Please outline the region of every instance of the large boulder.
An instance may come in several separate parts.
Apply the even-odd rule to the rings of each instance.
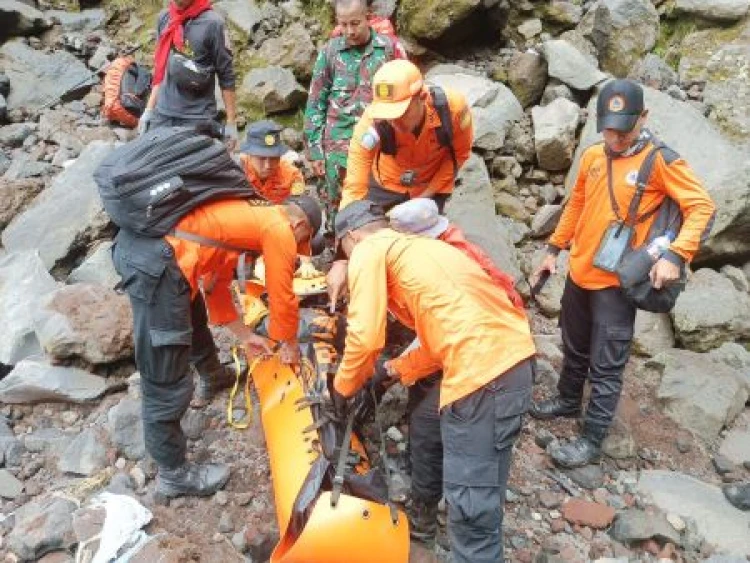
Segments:
[[[464,95],[471,109],[474,129],[474,146],[484,150],[497,150],[503,147],[508,133],[514,122],[520,120],[523,116],[523,108],[512,92],[506,86],[501,83],[460,70],[460,67],[440,66],[427,73],[426,78],[431,84],[459,91]]]
[[[45,12],[45,16],[52,20],[59,22],[63,32],[88,32],[103,29],[106,21],[106,15],[105,10],[98,8],[74,12],[69,12],[61,10],[50,10]]]
[[[482,247],[498,267],[516,279],[521,276],[517,255],[507,228],[499,221],[495,214],[493,200],[493,193],[487,169],[483,160],[474,153],[461,169],[453,195],[446,206],[446,215],[463,229],[468,239]]]
[[[508,71],[508,83],[513,93],[524,108],[535,105],[541,100],[547,81],[547,61],[536,51],[515,52],[510,61]]]
[[[89,364],[108,364],[133,357],[134,350],[133,346],[132,313],[128,298],[108,288],[91,284],[76,284],[71,286],[65,286],[45,296],[35,318],[35,327],[37,336],[45,351],[51,358],[58,361],[79,358]]]
[[[750,0],[676,0],[675,5],[675,10],[690,16],[696,16],[703,19],[726,21],[730,22],[742,19],[747,14],[750,7]]]
[[[85,476],[90,476],[107,466],[108,462],[107,452],[108,442],[106,433],[103,428],[90,427],[79,434],[68,446],[62,454],[58,462],[58,466],[61,472]]]
[[[700,352],[715,348],[726,342],[743,341],[750,341],[750,295],[737,289],[730,279],[713,270],[705,268],[697,271],[689,280],[685,290],[681,293],[672,312],[672,316],[677,340],[686,348]]]
[[[25,209],[38,194],[42,191],[45,186],[44,181],[39,178],[24,178],[26,179],[12,180],[0,179],[0,232],[6,227],[15,216]]]
[[[576,146],[576,140],[575,136],[579,122],[579,113],[580,109],[577,104],[563,98],[558,98],[545,106],[537,106],[532,109],[532,117],[534,129],[535,148],[539,167],[546,170],[555,171],[565,170],[570,166]]]
[[[724,45],[711,59],[703,94],[703,101],[710,109],[710,118],[717,123],[721,130],[732,136],[745,141],[750,141],[750,94],[748,70],[750,66],[750,40],[745,40],[744,44],[732,44]]]
[[[482,0],[401,0],[399,10],[399,20],[402,24],[403,30],[409,35],[419,40],[436,41],[451,33],[452,28],[468,19],[471,14],[482,7]]]
[[[0,65],[4,66],[5,73],[9,76],[12,86],[7,102],[9,112],[18,109],[25,109],[31,111],[38,111],[46,104],[51,104],[65,94],[67,99],[82,97],[94,85],[98,83],[98,78],[90,73],[86,66],[71,54],[58,50],[50,54],[35,50],[19,41],[9,41],[0,48]]]
[[[86,146],[94,141],[115,142],[119,140],[111,127],[102,126],[96,127],[89,127],[83,126],[84,119],[81,115],[67,109],[59,109],[51,111],[47,111],[40,115],[38,133],[41,139],[57,145],[66,152],[69,158],[76,158]]]
[[[87,247],[94,241],[107,238],[110,221],[103,209],[92,174],[103,159],[113,148],[113,144],[97,141],[90,144],[73,164],[64,170],[24,213],[16,217],[2,234],[3,247],[11,251],[21,251],[37,249],[46,267],[56,273],[68,273],[77,260],[86,254]]]
[[[43,13],[27,3],[15,0],[0,0],[0,43],[11,37],[20,36],[36,35],[47,29],[51,26],[51,22],[47,19]]]
[[[725,457],[735,464],[740,465],[744,463],[750,462],[750,410],[746,410],[737,420],[733,428],[728,432],[719,449],[719,454]]]
[[[267,113],[276,113],[296,109],[304,105],[307,97],[307,92],[296,80],[291,70],[277,66],[271,66],[251,70],[245,78],[237,93],[237,101],[240,106],[247,105],[261,109]]]
[[[650,0],[600,0],[587,16],[588,33],[597,49],[601,68],[619,77],[626,77],[636,63],[643,55],[654,47],[659,31],[659,14]]]
[[[70,284],[75,283],[91,283],[100,285],[108,288],[113,289],[121,279],[119,275],[116,271],[112,259],[112,247],[113,243],[110,241],[104,241],[93,249],[91,254],[83,261],[83,263],[71,272],[66,281]]]
[[[143,432],[142,407],[141,402],[126,397],[108,412],[108,427],[111,440],[127,459],[140,460],[145,456],[145,445]]]
[[[541,48],[548,65],[547,71],[550,76],[571,87],[578,90],[588,90],[605,79],[606,75],[597,68],[597,61],[588,57],[571,43],[562,39],[546,41]]]
[[[37,252],[29,251],[20,253],[10,253],[0,256],[0,324],[3,328],[3,335],[0,339],[0,364],[13,365],[30,356],[41,353],[42,349],[34,331],[33,320],[35,312],[39,307],[40,299],[57,288],[57,284],[47,271]]]
[[[298,80],[309,83],[317,54],[314,43],[305,27],[300,21],[286,28],[280,36],[266,40],[257,52],[258,56],[269,64],[290,69]]]
[[[241,30],[246,36],[251,37],[258,32],[265,22],[270,21],[280,21],[283,17],[283,12],[281,8],[273,3],[269,2],[250,0],[220,0],[214,4],[214,8],[220,13],[232,24]]]
[[[42,556],[51,551],[72,549],[77,543],[72,524],[72,515],[77,506],[73,500],[51,496],[44,498],[36,499],[15,511],[15,524],[7,539],[7,547],[23,561],[38,561]]]
[[[0,381],[0,401],[8,403],[31,403],[53,401],[83,403],[99,398],[106,389],[105,380],[101,377],[77,368],[58,366],[51,365],[45,357],[30,357],[19,362],[11,372]]]
[[[638,354],[646,356],[653,356],[663,351],[673,348],[675,344],[675,337],[674,332],[669,314],[665,313],[654,313],[643,310],[638,310],[636,316],[633,343],[633,351]]]

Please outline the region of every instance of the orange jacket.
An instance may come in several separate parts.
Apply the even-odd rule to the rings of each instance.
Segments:
[[[300,171],[294,164],[282,159],[273,174],[264,181],[259,178],[248,157],[244,154],[240,156],[240,163],[245,173],[248,180],[258,194],[267,200],[275,204],[280,204],[291,195],[299,195],[303,193],[305,188],[303,176]]]
[[[557,228],[549,240],[552,246],[562,249],[570,247],[570,275],[575,283],[584,288],[593,290],[620,285],[617,275],[592,266],[594,257],[607,227],[617,219],[611,205],[607,182],[607,159],[603,144],[597,144],[588,148],[582,155],[577,179]],[[638,217],[659,206],[665,196],[671,197],[680,207],[683,217],[683,226],[668,252],[689,263],[699,248],[701,237],[713,218],[715,207],[710,197],[686,162],[681,157],[667,164],[661,151],[655,160],[651,177],[640,204]],[[612,159],[613,189],[621,217],[625,218],[635,190],[635,180],[642,163],[652,147],[650,143],[636,155]],[[655,215],[636,226],[633,246],[643,244]]]
[[[385,343],[387,314],[389,310],[403,323],[415,330],[422,346],[393,361],[404,383],[408,385],[443,368],[440,403],[442,407],[469,394],[536,352],[527,319],[509,300],[505,292],[501,292],[479,265],[460,251],[438,240],[402,234],[390,229],[383,229],[360,242],[351,254],[348,266],[350,296],[344,354],[334,381],[336,390],[346,396],[353,396],[373,373],[374,363]]]
[[[349,148],[347,171],[342,194],[341,209],[355,200],[365,199],[367,193],[369,177],[373,175],[376,181],[386,189],[401,193],[410,193],[411,197],[417,197],[428,189],[436,193],[451,194],[454,186],[454,166],[448,148],[440,146],[435,131],[440,125],[440,118],[429,95],[426,101],[426,114],[425,123],[418,137],[395,131],[397,150],[396,155],[381,154],[379,142],[370,149],[366,148],[375,130],[367,108],[355,127]],[[452,119],[453,145],[459,168],[469,158],[473,141],[473,128],[470,110],[463,95],[445,88]],[[416,172],[415,184],[410,188],[401,185],[401,176],[407,169]]]
[[[298,300],[293,291],[293,279],[298,250],[294,235],[283,207],[252,205],[242,199],[209,203],[196,208],[180,220],[175,229],[203,236],[233,246],[262,253],[266,271],[266,285],[269,299],[270,319],[269,337],[275,340],[291,340],[296,338],[298,323]],[[230,287],[240,253],[203,245],[167,235],[166,240],[173,246],[178,263],[195,296],[202,285],[211,324],[225,324],[236,320],[239,316],[234,304]]]

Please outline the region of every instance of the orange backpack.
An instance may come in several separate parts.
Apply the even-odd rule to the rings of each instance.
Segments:
[[[126,56],[115,59],[108,68],[104,78],[104,99],[102,113],[105,118],[129,128],[135,128],[145,108],[151,88],[151,73],[136,63],[133,57]]]

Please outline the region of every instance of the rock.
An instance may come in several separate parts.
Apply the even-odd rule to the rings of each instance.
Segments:
[[[544,106],[537,106],[532,109],[536,155],[540,168],[553,171],[566,169],[570,166],[576,145],[575,136],[579,120],[579,107],[574,103],[563,98],[559,98]]]
[[[635,442],[630,424],[621,419],[618,415],[615,420],[602,444],[602,452],[609,457],[618,460],[633,458],[637,452],[637,446]]]
[[[0,72],[0,94],[3,98],[7,98],[9,95],[11,86],[9,77],[3,72]]]
[[[562,205],[555,204],[550,206],[549,204],[541,207],[533,216],[531,224],[531,235],[536,238],[545,238],[553,232],[562,214],[563,209]]]
[[[598,70],[596,62],[591,60],[568,41],[558,39],[544,42],[542,52],[548,64],[548,75],[577,90],[587,90],[606,78],[605,74]]]
[[[733,428],[728,432],[721,445],[718,453],[723,457],[738,465],[748,462],[750,462],[750,414],[747,410],[738,417]]]
[[[35,453],[43,453],[47,455],[58,456],[65,450],[71,439],[71,435],[57,428],[40,428],[31,433],[23,436],[23,444],[28,451]]]
[[[558,257],[557,266],[557,275],[551,276],[536,296],[536,303],[543,314],[550,318],[558,316],[560,312],[562,294],[564,289],[565,279],[567,278],[569,265],[568,256],[568,251],[562,251]],[[540,264],[547,249],[541,248],[531,256],[530,263],[534,266]]]
[[[723,184],[712,190],[711,194],[718,210],[712,233],[708,240],[701,248],[700,259],[711,260],[728,260],[735,256],[743,256],[750,252],[750,241],[740,233],[750,226],[750,163],[745,168],[735,171],[727,176]]]
[[[101,506],[86,506],[80,508],[73,513],[73,528],[79,543],[91,540],[98,543],[100,541],[94,537],[100,535],[102,531],[107,515],[107,511],[105,507]]]
[[[91,365],[113,363],[131,358],[134,354],[133,341],[133,323],[131,307],[127,297],[110,289],[91,284],[76,284],[71,286],[65,286],[46,295],[35,315],[35,328],[37,336],[45,352],[54,360],[65,360],[80,358]]]
[[[717,473],[722,476],[726,474],[730,473],[736,469],[733,462],[719,453],[713,457],[712,461]]]
[[[544,92],[547,78],[547,62],[538,53],[531,51],[526,52],[515,52],[511,58],[508,71],[508,83],[513,94],[524,108],[532,106],[539,102]]]
[[[110,221],[103,209],[92,173],[112,148],[112,144],[96,141],[87,146],[76,161],[57,176],[50,187],[22,214],[15,218],[2,234],[3,247],[11,251],[20,251],[36,249],[48,269],[65,271],[75,258],[83,254],[91,241],[105,238]]]
[[[49,54],[31,48],[19,41],[9,41],[0,48],[0,57],[4,59],[5,67],[4,71],[8,75],[13,86],[7,100],[9,112],[23,109],[31,111],[38,111],[45,105],[58,100],[64,93],[67,99],[76,99],[83,96],[93,85],[98,83],[98,78],[92,77],[86,66],[69,53],[59,50]]]
[[[45,14],[48,18],[56,20],[60,23],[62,31],[69,33],[74,32],[88,32],[103,29],[106,21],[106,15],[104,10],[99,8],[89,9],[78,12],[71,12],[60,10],[48,10]]]
[[[51,24],[44,14],[27,3],[21,1],[11,0],[0,0],[0,21],[3,25],[0,29],[0,44],[11,37],[33,35],[37,35],[50,27]]]
[[[675,86],[679,84],[679,77],[676,71],[657,55],[649,52],[633,69],[630,73],[629,77],[645,85],[658,90],[665,90],[671,86]]]
[[[297,22],[286,28],[280,36],[266,40],[258,51],[258,56],[271,65],[283,67],[291,70],[299,81],[309,82],[317,55],[315,45],[303,23]]]
[[[111,251],[112,245],[112,241],[104,241],[95,247],[90,255],[84,260],[82,264],[73,270],[66,280],[68,284],[79,283],[91,283],[112,289],[122,280],[114,268]]]
[[[127,398],[124,398],[108,412],[108,428],[111,441],[126,458],[132,460],[141,460],[145,455],[145,447],[143,431],[143,424],[141,410],[141,402]]]
[[[225,512],[221,516],[218,525],[218,531],[225,534],[230,533],[234,531],[234,525],[231,517],[229,513]]]
[[[721,267],[720,273],[725,277],[730,280],[736,289],[741,292],[750,292],[750,284],[747,277],[742,269],[736,267],[731,265],[726,265]]]
[[[729,279],[712,270],[704,268],[697,271],[689,280],[685,290],[678,298],[672,313],[676,335],[683,346],[696,351],[706,351],[719,346],[723,343],[750,339],[750,294],[738,291]]]
[[[642,494],[649,495],[655,504],[664,512],[676,514],[684,518],[689,518],[695,521],[698,532],[704,536],[705,540],[716,547],[718,551],[743,557],[750,552],[750,536],[747,532],[750,521],[750,512],[741,512],[732,507],[725,499],[719,487],[704,483],[692,477],[680,473],[662,470],[641,471],[637,490]]]
[[[219,490],[214,496],[214,501],[220,506],[227,506],[229,502],[229,497],[227,491]]]
[[[560,496],[556,493],[549,491],[541,491],[538,496],[540,504],[545,508],[549,510],[557,508],[561,505],[561,501]]]
[[[84,148],[93,141],[117,142],[118,138],[114,131],[109,127],[104,126],[92,127],[82,127],[81,114],[63,108],[45,112],[40,116],[39,125],[39,135],[46,141],[57,144],[63,152],[71,158],[78,157]],[[90,96],[102,96],[95,91],[86,95],[84,100]]]
[[[283,15],[281,9],[276,5],[269,2],[257,2],[254,0],[220,0],[214,4],[215,9],[220,13],[232,24],[239,28],[247,37],[252,37],[261,27],[267,20],[276,21],[282,20]]]
[[[76,437],[65,450],[58,463],[59,470],[65,473],[72,473],[78,475],[90,476],[108,465],[106,448],[108,441],[104,432],[100,429],[88,428]]]
[[[438,86],[459,91],[465,96],[472,113],[474,132],[474,147],[485,150],[497,150],[502,149],[513,122],[520,120],[523,116],[523,108],[510,89],[501,83],[456,70],[449,74],[445,74],[447,68],[443,66],[434,69],[427,73],[426,78],[429,82]]]
[[[520,221],[525,222],[529,220],[530,216],[523,203],[520,199],[504,191],[495,192],[494,200],[495,204],[495,209],[498,215],[502,217],[508,217]]]
[[[593,10],[591,38],[598,51],[601,68],[612,73],[617,77],[626,77],[639,59],[655,45],[659,30],[659,16],[657,10],[649,0],[601,0]]]
[[[15,511],[15,525],[7,538],[7,547],[24,561],[34,560],[51,551],[62,549],[66,550],[71,548],[77,543],[72,526],[72,513],[77,507],[73,501],[55,497],[50,497],[33,501]]]
[[[133,483],[136,490],[141,491],[145,486],[147,481],[147,477],[143,470],[140,467],[136,466],[130,470],[129,475]]]
[[[33,124],[27,123],[15,123],[0,127],[0,144],[10,148],[21,147],[26,139],[34,133],[36,129]]]
[[[276,66],[270,66],[264,68],[252,69],[245,78],[237,93],[238,105],[249,103],[260,107],[266,112],[270,114],[296,109],[304,104],[308,93],[296,80],[292,72],[288,69]]]
[[[3,282],[0,286],[0,324],[3,328],[3,336],[0,340],[0,364],[13,365],[32,355],[41,353],[41,346],[34,332],[33,323],[33,316],[38,306],[38,301],[45,295],[55,290],[57,284],[47,272],[37,253],[29,251],[17,253],[11,252],[0,257],[0,278]]]
[[[130,475],[120,472],[118,472],[111,478],[106,490],[111,493],[114,494],[128,495],[133,493],[134,488]]]
[[[741,19],[747,14],[750,7],[750,0],[676,0],[675,6],[675,10],[691,16],[712,20],[729,21],[736,21]]]
[[[671,418],[708,441],[713,440],[724,426],[728,425],[741,411],[748,397],[747,385],[742,381],[742,373],[706,354],[700,354],[684,350],[673,349],[657,355],[645,364],[646,369],[653,369],[661,374],[661,382],[657,391],[657,396],[664,408],[665,413]]]
[[[680,535],[668,521],[662,513],[651,513],[637,509],[628,509],[618,513],[609,534],[616,540],[627,545],[653,538],[661,543],[668,542],[678,545],[680,544]]]
[[[571,498],[564,503],[562,507],[562,515],[564,519],[572,524],[576,524],[597,529],[603,529],[608,527],[614,518],[615,514],[615,510],[611,507],[577,498]]]
[[[465,20],[482,5],[481,0],[431,0],[427,2],[415,0],[401,0],[399,10],[399,20],[404,32],[418,40],[436,41],[451,35],[457,35],[454,28]],[[452,42],[460,41],[460,37],[451,37]]]
[[[543,28],[541,20],[534,18],[525,21],[517,27],[518,32],[527,40],[531,39],[538,35],[542,32]]]
[[[23,211],[44,188],[45,185],[44,181],[38,178],[30,178],[15,180],[8,180],[0,178],[0,231],[6,227],[15,216]]]
[[[9,403],[30,403],[44,401],[59,401],[84,402],[98,398],[104,393],[106,386],[103,378],[77,368],[51,365],[45,357],[29,357],[17,363],[14,369],[5,378],[0,381],[0,400]]]
[[[583,11],[581,6],[569,1],[553,0],[550,4],[545,7],[543,16],[545,21],[564,28],[573,27],[579,23],[581,19]]]
[[[675,343],[675,337],[670,318],[669,313],[653,313],[639,309],[636,314],[633,344],[633,351],[637,354],[648,356],[653,356],[661,352],[674,347]]]
[[[750,90],[747,86],[750,66],[750,40],[741,43],[724,45],[715,54],[711,56],[707,64],[707,79],[703,92],[703,101],[710,110],[709,117],[723,131],[729,136],[746,141],[750,140],[750,94]]]
[[[0,497],[7,499],[15,499],[20,495],[23,490],[23,483],[16,478],[15,476],[5,469],[0,469]]]
[[[600,466],[596,465],[589,465],[582,467],[570,470],[564,472],[574,483],[587,490],[593,490],[602,487],[604,482],[604,473]]]

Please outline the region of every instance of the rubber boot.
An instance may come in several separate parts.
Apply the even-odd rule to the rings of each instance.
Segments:
[[[550,419],[558,417],[563,417],[574,418],[579,416],[581,412],[580,400],[566,399],[558,396],[538,402],[533,402],[528,413],[533,417],[537,419]]]
[[[216,394],[222,390],[232,387],[236,379],[235,371],[233,367],[221,365],[220,367],[212,372],[206,372],[198,371],[198,383],[195,388],[194,397],[190,405],[195,408],[200,408],[209,404]]]
[[[726,485],[722,488],[724,494],[728,501],[736,508],[743,511],[750,511],[750,482],[745,483],[737,483]]]
[[[230,472],[229,467],[225,464],[208,463],[204,464],[186,463],[173,469],[160,467],[157,476],[156,494],[168,498],[173,498],[181,496],[210,496],[224,487],[229,478]]]
[[[434,542],[437,532],[438,524],[437,516],[438,510],[438,502],[425,502],[418,499],[412,499],[406,509],[407,516],[410,527],[410,537],[415,540],[425,543],[430,543]]]
[[[554,462],[559,466],[570,469],[580,467],[599,462],[601,458],[601,445],[606,435],[606,428],[589,425],[584,425],[584,430],[583,435],[563,445],[557,447],[551,450],[550,454]]]

